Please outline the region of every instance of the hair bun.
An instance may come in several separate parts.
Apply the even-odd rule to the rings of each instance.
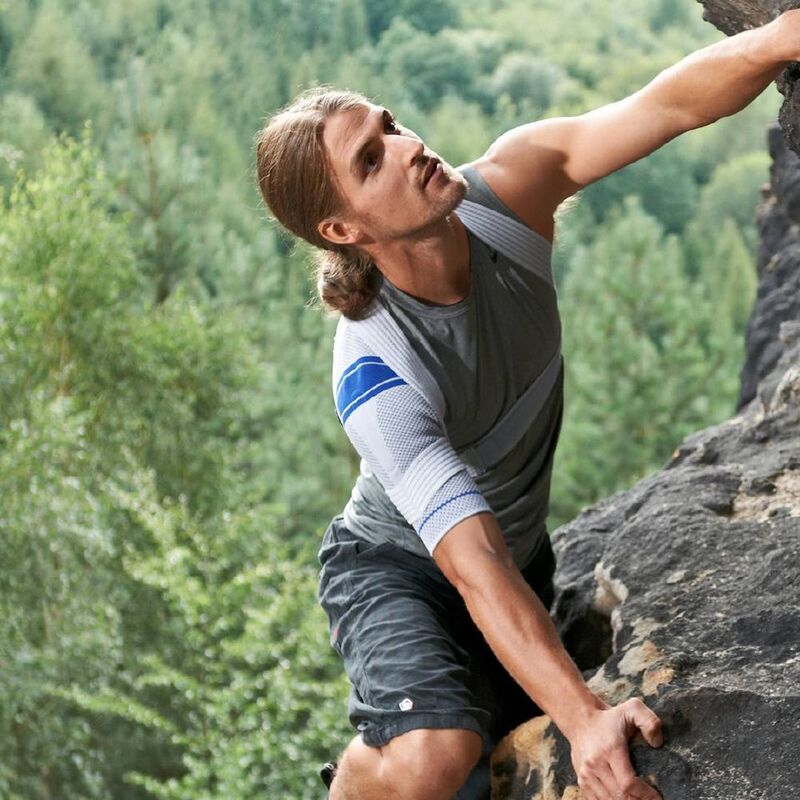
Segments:
[[[367,308],[378,293],[380,282],[380,273],[374,262],[358,253],[335,251],[327,251],[318,255],[317,280],[317,292],[324,305],[330,309],[342,313],[345,317],[356,320],[361,319],[365,316]]]

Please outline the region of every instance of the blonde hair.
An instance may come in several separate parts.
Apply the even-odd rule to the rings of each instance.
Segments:
[[[370,257],[352,245],[338,245],[324,238],[318,231],[317,224],[328,216],[344,213],[347,208],[346,200],[339,191],[322,137],[326,120],[333,114],[367,106],[371,102],[359,92],[316,87],[300,94],[289,104],[274,114],[256,137],[256,169],[259,188],[265,202],[274,216],[287,230],[318,248],[316,256],[316,284],[318,296],[324,308],[352,319],[363,318],[380,285],[380,272]]]

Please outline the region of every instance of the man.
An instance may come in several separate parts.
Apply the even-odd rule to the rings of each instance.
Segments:
[[[661,745],[660,719],[637,697],[612,708],[591,692],[561,644],[548,614],[553,560],[544,523],[552,458],[561,424],[560,328],[548,260],[557,206],[581,188],[641,158],[682,133],[736,112],[753,100],[796,56],[800,11],[788,11],[770,23],[695,51],[627,98],[579,116],[538,121],[507,131],[478,160],[454,170],[386,110],[353,93],[318,90],[304,95],[270,120],[258,140],[258,178],[265,201],[282,225],[322,249],[317,289],[326,307],[342,312],[334,349],[334,393],[340,420],[362,458],[361,473],[345,512],[333,519],[322,542],[320,599],[331,623],[331,637],[351,680],[350,718],[359,731],[328,776],[332,800],[441,800],[488,797],[486,758],[500,735],[538,709],[549,715],[568,740],[580,788],[587,800],[660,797],[631,767],[627,743],[638,730],[652,747]],[[522,399],[539,394],[524,410],[525,431],[506,436]],[[492,458],[484,453],[505,437]]]

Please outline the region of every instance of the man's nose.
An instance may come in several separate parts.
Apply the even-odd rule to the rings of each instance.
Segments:
[[[424,160],[423,156],[425,152],[425,147],[424,142],[417,138],[408,136],[395,137],[395,141],[403,148],[403,157],[408,166],[417,166]]]

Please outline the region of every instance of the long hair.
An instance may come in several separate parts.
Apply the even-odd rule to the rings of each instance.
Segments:
[[[256,136],[256,167],[259,189],[272,214],[287,230],[318,248],[316,255],[316,280],[317,294],[324,308],[352,319],[361,319],[378,291],[381,274],[370,257],[352,245],[337,245],[324,238],[317,229],[317,224],[328,216],[344,213],[347,205],[338,188],[322,137],[326,120],[333,114],[366,106],[370,101],[358,92],[317,87],[300,94],[288,105],[274,114]]]

